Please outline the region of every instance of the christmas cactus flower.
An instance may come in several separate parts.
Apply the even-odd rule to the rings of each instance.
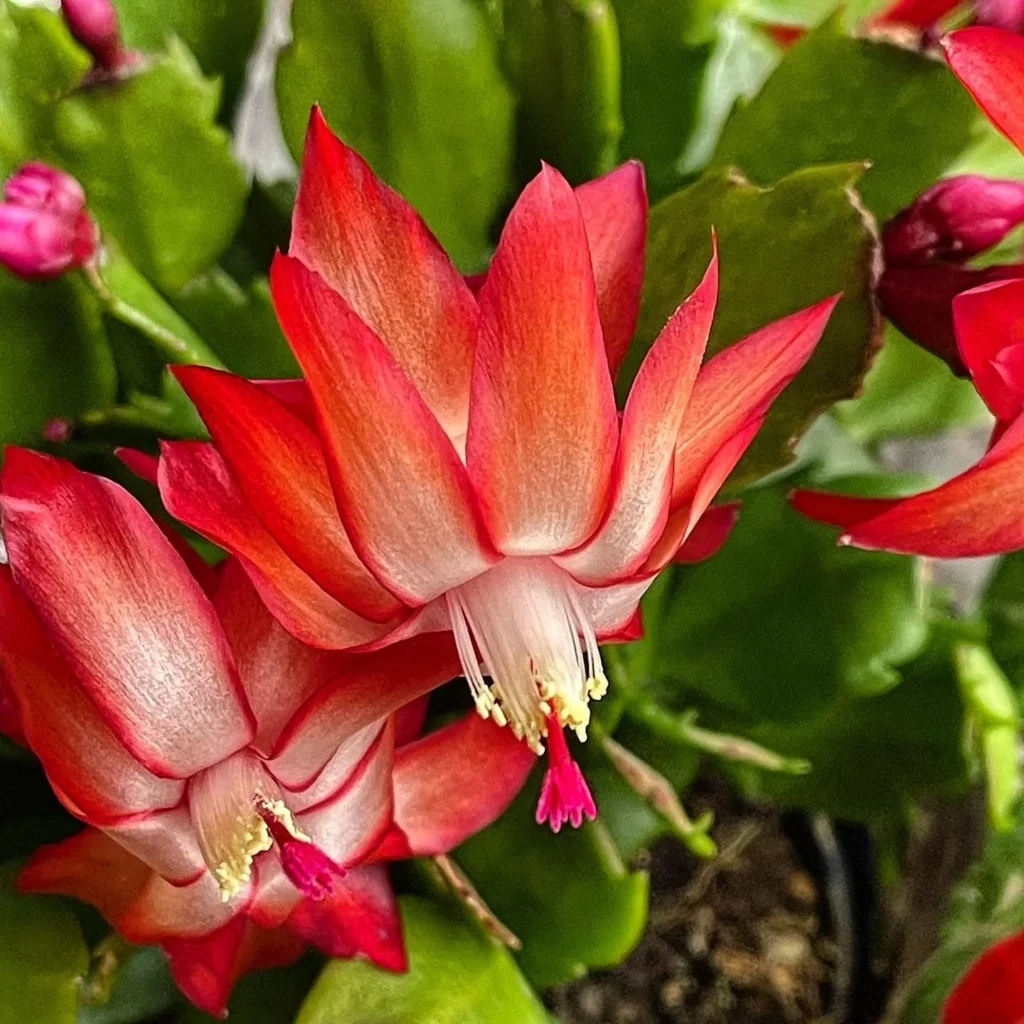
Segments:
[[[375,177],[363,159],[334,136],[314,109],[306,143],[289,254],[276,256],[270,282],[278,315],[306,380],[262,385],[209,368],[177,367],[175,373],[209,427],[213,445],[167,444],[159,472],[164,501],[175,516],[236,552],[285,626],[312,643],[382,645],[424,631],[451,630],[478,710],[550,760],[537,819],[577,824],[596,807],[561,732],[567,727],[585,739],[592,700],[607,690],[598,642],[636,635],[637,603],[656,575],[690,540],[708,550],[708,536],[727,530],[734,512],[707,509],[763,421],[771,402],[809,359],[836,301],[833,297],[770,325],[701,364],[717,300],[717,255],[694,292],[671,317],[640,370],[620,419],[611,384],[637,322],[648,208],[642,169],[634,162],[573,191],[557,171],[545,166],[514,204],[487,275],[466,282],[411,207]]]
[[[935,489],[902,499],[865,499],[805,490],[793,494],[794,506],[812,518],[844,528],[840,543],[940,557],[961,557],[996,554],[1024,548],[1024,518],[1019,514],[1024,497],[1024,330],[1024,279],[991,282],[957,295],[952,301],[952,317],[959,358],[996,420],[989,451],[975,466]],[[977,27],[952,33],[944,43],[950,64],[998,128],[1024,150],[1024,39],[1000,29]]]
[[[234,980],[242,970],[294,956],[307,940],[334,956],[366,955],[386,967],[402,970],[405,960],[395,905],[381,861],[398,856],[441,853],[496,817],[520,787],[533,761],[521,745],[475,714],[413,743],[408,722],[392,714],[458,670],[450,637],[426,635],[366,656],[319,651],[299,643],[271,617],[236,561],[195,576],[162,530],[123,488],[48,456],[12,447],[6,453],[0,497],[9,564],[0,566],[0,642],[6,725],[36,752],[59,799],[91,828],[34,856],[19,878],[22,889],[72,894],[95,903],[120,933],[132,942],[162,944],[182,991],[207,1011],[222,1012]]]

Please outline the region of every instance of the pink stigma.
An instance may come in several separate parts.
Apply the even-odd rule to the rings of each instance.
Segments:
[[[547,738],[549,765],[543,784],[536,812],[536,820],[539,824],[548,821],[553,832],[558,833],[565,822],[569,821],[574,828],[579,828],[585,816],[593,821],[597,815],[596,805],[579,766],[571,757],[562,727],[555,715],[548,717],[548,731]]]
[[[268,808],[258,806],[257,811],[266,824],[279,853],[282,868],[291,882],[305,897],[319,902],[334,893],[334,877],[344,877],[345,871],[331,860],[322,850],[309,840],[297,838]]]

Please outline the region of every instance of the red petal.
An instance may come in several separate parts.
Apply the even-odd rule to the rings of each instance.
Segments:
[[[99,830],[89,828],[57,844],[42,846],[34,853],[18,876],[17,886],[20,891],[68,895],[94,905],[109,923],[114,924],[137,897],[152,875],[152,871],[141,861]]]
[[[1015,385],[1019,383],[999,372],[998,357],[1014,347],[1024,345],[1024,280],[1013,280],[984,285],[960,294],[953,300],[952,309],[959,351],[981,396],[997,418],[1004,421],[1014,419],[1024,406],[1024,388]]]
[[[1002,29],[972,26],[947,35],[942,43],[951,67],[995,125],[1020,149],[1024,149],[1024,40],[1018,35]]]
[[[463,718],[397,751],[394,772],[395,804],[395,824],[404,833],[410,855],[421,856],[445,853],[495,820],[506,808],[521,788],[536,760],[532,752],[506,728],[501,728],[472,711]]]
[[[847,530],[877,517],[900,504],[903,499],[868,498],[843,495],[805,489],[796,489],[790,496],[790,502],[797,511],[811,519],[824,523],[840,527]]]
[[[422,604],[484,570],[492,562],[466,472],[451,443],[412,382],[378,338],[325,282],[296,260],[278,255],[271,270],[271,285],[280,321],[306,374],[318,411],[338,507],[358,556],[389,589],[411,604]]]
[[[220,617],[223,629],[234,652],[242,682],[259,726],[254,744],[264,754],[271,749],[288,721],[317,689],[338,676],[348,664],[348,656],[339,652],[318,650],[298,641],[277,622],[261,599],[238,560],[230,557],[223,565],[213,600]]]
[[[524,190],[509,216],[480,295],[481,330],[473,376],[467,464],[480,498],[488,527],[499,549],[508,554],[552,554],[579,546],[595,532],[606,504],[617,442],[617,421],[612,385],[602,341],[590,255],[582,215],[571,188],[557,172],[547,166]]]
[[[429,705],[429,693],[414,700],[398,710],[395,714],[396,733],[395,738],[396,748],[404,746],[417,740],[422,733]]]
[[[885,24],[897,24],[908,25],[928,30],[959,4],[960,0],[895,0],[889,6],[869,19],[870,24],[876,25]]]
[[[399,195],[381,182],[361,157],[332,134],[318,107],[314,107],[309,125],[293,222],[290,253],[325,280],[381,339],[451,438],[463,437],[467,421],[470,379],[478,318],[477,308],[468,287],[417,213]]]
[[[687,538],[678,548],[672,558],[677,564],[696,564],[714,556],[723,547],[738,519],[742,503],[737,500],[709,507],[700,518]]]
[[[773,323],[721,351],[703,366],[698,376],[681,427],[675,455],[672,506],[676,508],[691,501],[698,485],[714,455],[757,415],[761,414],[808,361],[839,298],[833,297]]]
[[[0,732],[14,742],[24,746],[28,743],[23,730],[20,713],[13,691],[9,684],[5,681],[2,663],[0,663]]]
[[[221,456],[212,445],[196,442],[164,443],[160,465],[160,490],[167,511],[211,540],[237,555],[264,602],[285,628],[302,641],[321,648],[340,649],[366,643],[387,631],[383,627],[365,620],[331,597],[291,560],[258,519]]]
[[[991,946],[973,963],[946,1002],[940,1024],[1020,1024],[1024,1019],[1024,933],[1018,933]]]
[[[184,995],[198,1008],[215,1017],[226,1018],[229,997],[240,973],[242,948],[246,932],[250,926],[243,915],[238,915],[218,930],[198,938],[186,939],[167,939],[162,944],[169,959],[172,976]]]
[[[937,488],[902,500],[875,518],[855,524],[840,541],[862,547],[941,557],[967,557],[1008,552],[1024,548],[1024,517],[1020,514],[1024,501],[1024,417],[1019,417],[1001,439],[977,465]]]
[[[128,749],[155,773],[176,777],[189,776],[245,745],[253,736],[253,724],[227,644],[211,605],[156,524],[127,492],[113,482],[77,471],[67,463],[13,447],[6,452],[2,493],[5,535],[14,576],[74,670],[80,684]]]
[[[598,584],[629,576],[641,566],[663,529],[668,518],[673,455],[682,420],[704,353],[712,325],[718,289],[717,244],[709,268],[693,294],[677,309],[644,360],[632,388],[624,412],[611,498],[606,516],[594,538],[582,549],[558,561],[581,582]]]
[[[42,761],[51,782],[75,805],[76,812],[104,824],[127,815],[178,805],[185,787],[181,781],[155,777],[126,749],[79,686],[69,666],[59,654],[30,605],[25,601],[12,581],[10,567],[0,565],[0,653],[6,678],[19,708],[21,726],[29,744]]]
[[[328,956],[343,959],[363,955],[381,967],[394,971],[403,971],[408,968],[397,904],[385,869],[379,865],[353,869],[342,879],[336,880],[333,893],[321,901],[303,900],[288,919],[287,927],[301,938],[314,944]]]
[[[362,616],[381,623],[401,612],[402,605],[378,583],[357,558],[339,517],[319,440],[315,432],[266,391],[242,378],[206,367],[176,366],[174,374],[198,409],[217,446],[256,513],[289,556],[329,594]]]
[[[156,486],[159,461],[156,456],[134,449],[126,447],[119,447],[115,449],[115,454],[122,463],[133,473],[141,479]]]
[[[258,386],[276,399],[312,429],[316,430],[316,413],[312,398],[305,380],[300,379],[269,379],[253,380],[252,383]]]
[[[334,681],[318,690],[283,731],[267,767],[293,789],[307,783],[334,752],[345,738],[387,716],[400,707],[461,673],[460,664],[452,636],[448,633],[423,635],[370,654],[353,656]]]
[[[243,916],[254,893],[254,885],[225,903],[222,899],[220,889],[211,872],[206,871],[194,882],[185,886],[175,886],[152,872],[142,890],[115,923],[115,927],[128,941],[139,944],[163,943],[169,939],[201,939],[220,929],[237,916]]]
[[[636,161],[629,161],[618,168],[577,188],[575,193],[583,218],[592,259],[601,326],[610,370],[614,377],[627,351],[636,326],[643,281],[648,206],[643,165]]]

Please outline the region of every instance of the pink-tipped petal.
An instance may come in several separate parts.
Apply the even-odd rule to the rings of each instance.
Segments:
[[[693,501],[694,494],[711,461],[720,450],[759,414],[763,416],[770,404],[803,367],[813,353],[839,297],[835,296],[772,323],[721,351],[701,367],[684,418],[675,450],[672,509]]]
[[[371,654],[351,656],[348,665],[339,671],[335,680],[317,691],[283,730],[267,767],[291,789],[307,785],[345,739],[390,714],[407,703],[459,674],[460,664],[451,634],[426,634]]]
[[[471,711],[462,719],[430,734],[398,751],[394,768],[395,824],[404,836],[407,846],[405,855],[424,856],[447,852],[497,818],[506,808],[521,788],[536,760],[534,754],[506,728],[501,728]]]
[[[12,573],[73,669],[80,684],[127,748],[154,773],[185,778],[250,742],[254,726],[229,649],[211,605],[167,539],[134,498],[113,482],[75,470],[68,463],[13,447],[6,452],[1,502]]]
[[[310,119],[294,216],[290,253],[325,280],[385,344],[397,363],[419,391],[430,410],[453,439],[465,436],[470,380],[478,317],[476,305],[467,285],[415,210],[374,175],[362,157],[331,133],[318,107],[314,107]]]
[[[238,559],[229,558],[222,566],[213,600],[236,661],[244,689],[257,721],[257,733],[253,744],[261,753],[268,753],[288,721],[317,689],[334,679],[347,666],[348,657],[340,652],[320,650],[299,642],[273,618]]]
[[[611,379],[602,341],[590,255],[582,215],[571,189],[559,173],[546,166],[523,192],[509,216],[480,295],[481,329],[473,375],[467,462],[491,535],[499,549],[507,554],[551,554],[582,545],[596,530],[607,500],[617,442],[617,421]]]
[[[172,884],[179,886],[193,883],[207,868],[194,831],[187,806],[183,804],[177,807],[140,816],[102,829],[106,834]]]
[[[16,882],[18,891],[67,895],[94,905],[110,924],[114,925],[139,895],[153,874],[150,868],[101,831],[88,828],[61,842],[42,846],[34,852],[20,873]]]
[[[49,778],[80,814],[97,823],[113,822],[125,816],[174,806],[182,799],[183,782],[156,777],[126,749],[82,691],[71,670],[52,643],[37,616],[16,588],[8,566],[0,566],[0,650],[5,678],[19,707],[19,722],[28,743],[42,761]]]
[[[1024,417],[1019,417],[998,442],[977,465],[937,488],[900,501],[877,517],[854,525],[840,540],[855,546],[940,557],[968,557],[1008,552],[1024,548],[1024,518],[1020,511],[1024,503]]]
[[[330,957],[345,959],[362,955],[383,968],[394,971],[405,971],[407,964],[397,903],[385,868],[381,866],[365,866],[353,870],[335,884],[333,891],[327,898],[319,901],[303,900],[288,919],[287,927],[301,938],[313,944]]]
[[[175,375],[199,411],[217,446],[254,510],[283,549],[320,587],[358,614],[375,622],[387,622],[402,610],[402,604],[386,591],[358,560],[339,517],[320,443],[316,433],[262,388],[244,379],[209,367],[183,366],[175,368]]]
[[[1024,383],[1018,371],[1020,354],[1024,349],[1024,279],[989,284],[960,294],[953,300],[952,309],[959,352],[981,396],[996,417],[1004,421],[1013,420],[1024,408]]]
[[[1002,29],[977,26],[958,30],[945,37],[943,44],[950,66],[994,124],[1020,149],[1024,149],[1024,37]]]
[[[719,288],[717,246],[701,283],[670,319],[641,366],[625,407],[609,508],[596,536],[584,547],[558,561],[581,582],[598,584],[629,576],[641,566],[663,530],[668,517],[674,451],[681,423],[708,342]]]
[[[380,340],[325,282],[296,259],[278,255],[271,269],[271,286],[280,321],[306,374],[317,408],[338,507],[358,556],[389,589],[410,604],[422,604],[486,569],[493,561],[465,469],[453,446],[412,382]]]
[[[575,584],[576,594],[583,612],[591,623],[599,640],[620,639],[620,635],[637,627],[636,616],[640,600],[655,578],[654,572],[639,576],[605,587],[593,588]]]
[[[288,790],[287,799],[288,805],[293,812],[300,813],[329,799],[339,791],[364,759],[368,751],[379,741],[388,719],[382,718],[344,738],[335,750],[323,764],[310,763],[308,770],[302,773],[295,771],[292,778],[278,776],[278,781]],[[298,764],[291,764],[292,769],[298,768]]]
[[[591,253],[600,319],[608,362],[613,378],[624,359],[634,332],[639,312],[644,272],[644,260],[647,226],[647,196],[643,166],[638,161],[630,161],[599,178],[578,187],[575,192],[583,218]]]
[[[164,443],[159,474],[161,495],[168,512],[238,557],[267,607],[286,629],[303,642],[325,649],[342,649],[367,643],[386,632],[386,627],[365,620],[323,591],[281,548],[259,520],[220,454],[212,445],[200,442]]]

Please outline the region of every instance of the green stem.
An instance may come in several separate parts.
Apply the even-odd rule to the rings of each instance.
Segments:
[[[110,315],[143,334],[166,361],[171,363],[203,365],[224,368],[223,364],[208,346],[197,338],[187,338],[161,324],[137,307],[125,301],[112,291],[103,278],[97,263],[87,263],[83,269],[87,280]]]
[[[784,756],[742,737],[711,731],[695,725],[696,712],[690,711],[677,714],[668,711],[651,701],[640,700],[630,706],[628,713],[660,736],[673,742],[682,743],[707,753],[730,760],[749,763],[766,770],[798,775],[808,773],[811,769],[810,763],[804,759]]]

